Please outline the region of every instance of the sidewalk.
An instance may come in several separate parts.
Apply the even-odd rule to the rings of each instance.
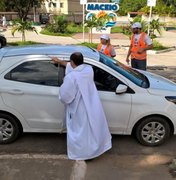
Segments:
[[[41,43],[54,44],[75,44],[79,43],[79,40],[73,39],[72,37],[56,36],[52,36],[44,35],[39,33],[37,34],[34,32],[26,32],[26,41],[33,41]],[[13,37],[9,28],[7,31],[4,31],[0,33],[3,34],[7,39],[7,43],[12,42],[21,41],[22,39],[21,34],[18,32],[17,31]]]
[[[161,180],[173,180],[172,174],[169,173],[169,165],[172,160],[172,157],[167,155],[131,155],[109,155],[105,154],[89,162],[81,161],[72,161],[67,159],[66,155],[59,155],[25,154],[15,154],[11,155],[0,155],[1,164],[0,165],[0,176],[1,180],[35,180],[33,179],[42,180],[109,180],[146,180],[150,179]]]

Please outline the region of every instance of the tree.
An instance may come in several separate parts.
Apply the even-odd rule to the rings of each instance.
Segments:
[[[108,23],[110,21],[111,17],[109,17],[109,16],[106,12],[102,11],[100,11],[97,15],[97,23],[96,27],[98,31],[100,31],[106,29],[106,23]]]
[[[98,30],[96,31],[101,31],[105,29],[106,29],[106,23],[112,18],[108,16],[108,14],[103,11],[100,11],[97,15],[95,14],[91,14],[89,18],[89,20],[88,18],[85,22],[85,26],[89,28],[89,42],[92,43],[92,29],[95,28]]]
[[[159,19],[155,19],[157,20],[153,19],[150,23],[150,36],[152,39],[152,41],[155,37],[156,38],[155,32],[156,30],[159,34],[160,36],[161,34],[161,26],[159,22]]]
[[[58,16],[54,16],[54,23],[52,24],[53,28],[53,32],[58,33],[56,32],[64,33],[68,30],[66,28],[68,23],[67,23],[65,15],[60,15]]]
[[[133,20],[134,21],[130,21],[130,24],[126,26],[123,27],[123,33],[127,35],[129,37],[131,37],[132,33],[131,26],[136,22],[140,22],[142,26],[142,31],[146,33],[147,33],[148,28],[147,23],[147,21],[143,20],[141,15],[136,16]]]
[[[16,20],[14,21],[13,22],[13,23],[11,31],[13,36],[14,36],[15,32],[17,31],[22,33],[22,41],[26,41],[25,34],[26,31],[33,31],[37,33],[36,29],[33,27],[32,28],[32,23],[27,21],[20,20]]]
[[[0,0],[0,10],[9,11],[17,11],[20,19],[24,20],[24,22],[27,18],[27,16],[30,10],[35,6],[36,6],[42,2],[44,0]]]
[[[94,13],[90,19],[85,21],[85,26],[89,28],[89,42],[92,43],[92,29],[95,27],[97,27],[97,19],[95,14]]]
[[[52,23],[47,25],[45,28],[45,30],[49,31],[50,32],[57,33],[61,33],[63,34],[68,32],[67,28],[68,22],[67,23],[65,15],[61,15],[57,16],[53,16],[53,21]]]
[[[120,8],[118,12],[119,15],[127,15],[128,12],[136,12],[141,11],[147,13],[145,14],[149,14],[150,10],[150,7],[147,6],[147,1],[145,0],[132,0],[134,1],[128,0],[121,0],[119,6],[120,4]],[[155,13],[159,15],[172,16],[176,16],[176,0],[158,0],[156,1],[156,5],[157,6],[153,7],[153,13]]]
[[[147,33],[148,29],[148,22],[144,20],[143,21],[141,16],[138,16],[134,18],[133,21],[130,22],[130,25],[124,27],[123,29],[123,33],[130,37],[132,33],[131,28],[132,24],[136,22],[140,22],[142,26],[142,31],[146,33]],[[159,34],[160,35],[162,34],[162,30],[161,26],[159,22],[159,19],[153,19],[150,23],[150,32],[149,34],[153,42],[154,37],[155,39],[156,37],[155,31],[156,33],[156,30]]]
[[[176,0],[163,0],[164,3],[169,6],[172,5],[176,7]]]
[[[118,14],[123,15],[125,15],[129,12],[135,12],[139,11],[139,10],[147,5],[147,4],[146,0],[133,0],[135,1],[127,0],[121,0],[119,5],[120,7],[120,8],[118,12]]]

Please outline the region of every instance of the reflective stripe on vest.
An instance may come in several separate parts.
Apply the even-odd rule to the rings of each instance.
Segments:
[[[142,60],[146,59],[147,55],[146,51],[143,52],[139,54],[138,51],[140,48],[146,48],[146,46],[147,46],[145,42],[146,34],[147,33],[142,32],[138,41],[137,45],[135,45],[135,35],[132,35],[131,40],[131,46],[132,44],[131,52],[131,56],[132,60],[134,58],[138,60]]]
[[[108,56],[111,57],[111,55],[112,45],[108,45],[110,46],[106,46],[106,48],[105,48],[103,53]],[[101,52],[102,46],[101,42],[100,45],[99,43],[97,49],[100,53]]]

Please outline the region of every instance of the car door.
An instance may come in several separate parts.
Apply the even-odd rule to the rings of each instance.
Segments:
[[[131,105],[132,99],[132,95],[131,97],[132,92],[129,88],[126,93],[120,94],[115,94],[116,88],[119,84],[126,84],[121,80],[119,79],[117,75],[116,76],[104,69],[100,66],[96,65],[92,65],[94,72],[94,79],[95,83],[100,95],[103,105],[107,119],[111,133],[118,134],[123,134],[125,131],[127,127],[129,122],[132,104]]]
[[[33,59],[22,63],[17,66],[10,71],[6,73],[4,77],[5,79],[2,86],[5,89],[2,93],[2,97],[6,105],[12,108],[20,113],[24,118],[28,124],[30,128],[26,131],[51,132],[62,130],[64,125],[64,105],[59,101],[58,96],[58,91],[59,87],[62,83],[64,75],[64,71],[59,68],[53,64],[51,60],[44,59],[42,60],[37,59]]]

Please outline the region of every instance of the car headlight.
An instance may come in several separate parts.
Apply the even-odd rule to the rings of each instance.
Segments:
[[[174,103],[175,105],[176,103],[176,96],[166,96],[165,98],[169,101]]]

